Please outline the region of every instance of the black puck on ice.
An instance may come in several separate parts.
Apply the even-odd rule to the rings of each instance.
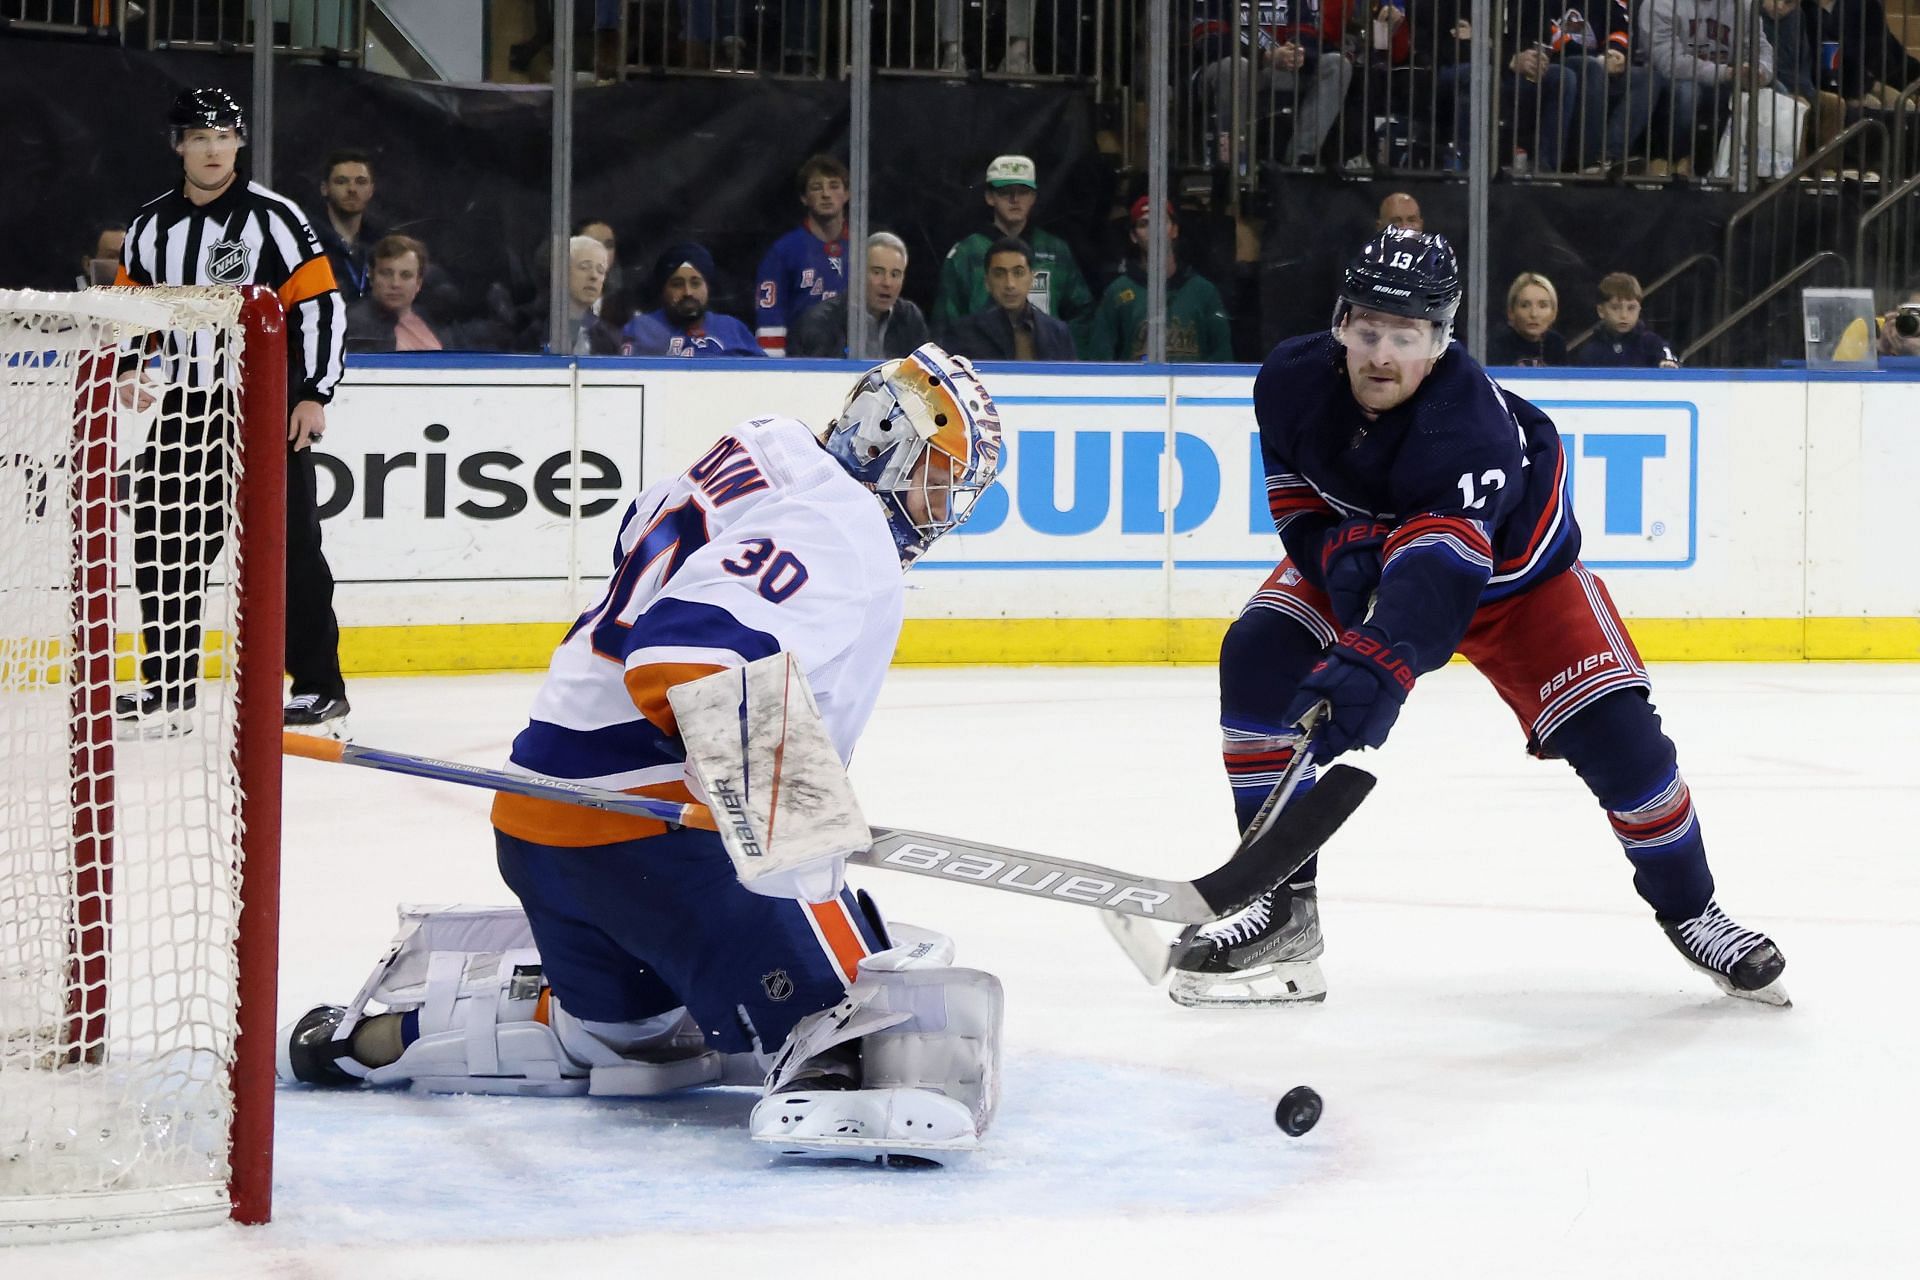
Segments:
[[[1290,1136],[1298,1137],[1310,1131],[1320,1118],[1323,1110],[1323,1100],[1315,1090],[1305,1085],[1299,1085],[1289,1090],[1281,1097],[1275,1111],[1275,1124]]]

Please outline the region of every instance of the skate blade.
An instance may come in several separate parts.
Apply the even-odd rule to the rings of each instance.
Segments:
[[[789,1135],[753,1135],[753,1141],[776,1148],[777,1154],[795,1159],[856,1161],[894,1167],[950,1166],[961,1162],[978,1151],[978,1139],[959,1144],[913,1141],[903,1139],[811,1136],[797,1140]]]
[[[133,719],[115,721],[115,739],[123,742],[177,738],[190,734],[195,730],[191,712],[171,715],[165,714]]]
[[[1317,960],[1310,960],[1277,964],[1230,975],[1208,975],[1176,970],[1169,984],[1169,996],[1175,1003],[1185,1007],[1208,1008],[1233,1007],[1266,1007],[1323,1003],[1326,997],[1326,982]]]
[[[1792,1007],[1792,1001],[1781,980],[1777,979],[1763,988],[1751,991],[1738,988],[1723,976],[1706,970],[1725,994],[1740,999],[1775,1007]]]

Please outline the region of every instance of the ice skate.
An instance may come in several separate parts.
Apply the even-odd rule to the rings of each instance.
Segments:
[[[1692,966],[1709,975],[1726,994],[1777,1006],[1787,1006],[1792,1003],[1780,980],[1787,962],[1776,944],[1764,934],[1743,928],[1729,918],[1712,900],[1701,914],[1686,920],[1659,919],[1659,923],[1675,947]]]
[[[1317,914],[1317,891],[1311,883],[1291,890],[1270,890],[1237,915],[1206,925],[1189,927],[1175,944],[1168,995],[1178,1004],[1193,1007],[1317,1003],[1325,1000],[1326,986],[1317,959],[1325,949]]]
[[[349,742],[350,736],[346,718],[351,710],[350,704],[344,695],[336,697],[325,695],[303,694],[291,698],[285,705],[283,713],[283,728]]]
[[[118,694],[114,700],[114,716],[118,724],[116,736],[123,739],[136,739],[174,737],[193,732],[198,687],[190,684],[183,687],[169,688],[150,686],[138,693]]]
[[[352,1057],[350,1041],[335,1041],[332,1037],[348,1012],[341,1006],[323,1005],[314,1007],[294,1022],[280,1028],[276,1038],[276,1078],[283,1083],[300,1083],[324,1087],[350,1087],[360,1084],[360,1078],[341,1068],[340,1059]]]

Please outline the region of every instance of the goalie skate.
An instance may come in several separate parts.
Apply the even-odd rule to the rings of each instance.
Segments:
[[[1701,915],[1682,921],[1659,918],[1661,928],[1690,965],[1711,977],[1724,992],[1735,997],[1783,1007],[1792,1003],[1780,980],[1787,962],[1777,946],[1767,935],[1743,928],[1726,916],[1716,902],[1710,901]]]
[[[951,1164],[977,1150],[980,1137],[972,1110],[966,1104],[924,1088],[799,1089],[771,1094],[756,1104],[749,1122],[754,1139],[789,1157],[870,1161],[888,1165]]]
[[[997,1107],[1002,992],[998,981],[984,972],[947,966],[951,952],[923,954],[924,946],[904,943],[861,960],[858,977],[840,1004],[800,1020],[768,1074],[765,1096],[754,1106],[748,1123],[752,1137],[788,1157],[869,1161],[893,1165],[951,1164],[976,1151]]]
[[[1272,889],[1239,914],[1212,924],[1189,928],[1175,944],[1168,994],[1174,1002],[1189,1007],[1263,1006],[1324,1002],[1327,988],[1317,960],[1325,948],[1318,921],[1316,889],[1308,884],[1289,893],[1284,913],[1277,911]]]

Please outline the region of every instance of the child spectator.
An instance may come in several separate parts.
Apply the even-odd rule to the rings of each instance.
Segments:
[[[1510,286],[1507,297],[1507,325],[1489,334],[1486,365],[1500,367],[1564,366],[1568,363],[1565,339],[1552,327],[1557,317],[1557,292],[1549,279],[1537,273],[1527,272],[1517,276]]]
[[[1596,307],[1601,323],[1599,330],[1578,349],[1578,364],[1589,367],[1648,368],[1679,368],[1679,360],[1669,343],[1647,327],[1640,318],[1644,293],[1636,277],[1626,272],[1614,272],[1599,281],[1600,300]]]
[[[759,357],[766,355],[747,326],[737,318],[707,310],[716,267],[709,251],[697,242],[685,242],[669,246],[657,259],[653,271],[651,296],[658,309],[632,317],[623,330],[625,352],[633,355],[701,358],[725,356]]]

